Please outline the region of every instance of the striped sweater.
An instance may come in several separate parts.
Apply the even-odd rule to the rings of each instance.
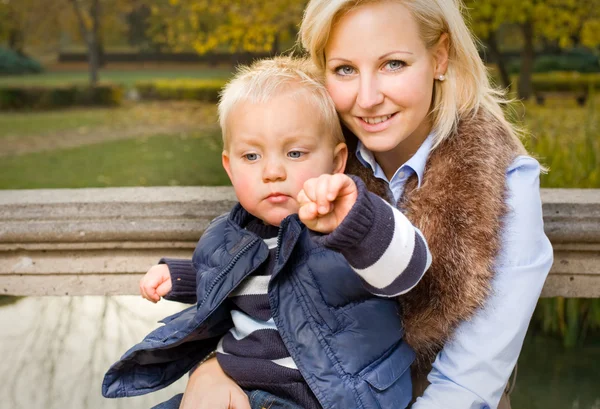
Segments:
[[[267,225],[256,219],[244,227],[263,239],[270,250],[268,259],[230,295],[231,313],[234,326],[220,341],[217,348],[217,358],[223,370],[243,388],[247,390],[261,389],[291,400],[306,408],[320,408],[318,402],[303,379],[282,341],[272,318],[267,293],[269,279],[275,262],[278,228]],[[392,297],[405,293],[415,286],[431,263],[431,257],[426,244],[419,230],[412,226],[404,215],[377,196],[367,191],[361,182],[357,182],[359,193],[357,202],[339,227],[331,234],[322,236],[315,234],[314,239],[331,249],[341,252],[355,271],[361,278],[365,287],[374,294],[385,297]],[[173,300],[195,302],[195,274],[188,260],[163,259],[169,266],[174,284],[171,293],[165,298]]]

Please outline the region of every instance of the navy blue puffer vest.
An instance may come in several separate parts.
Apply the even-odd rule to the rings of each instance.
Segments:
[[[282,221],[278,238],[279,246],[275,267],[269,285],[269,300],[274,320],[286,347],[309,386],[324,408],[348,409],[357,408],[405,408],[410,401],[412,390],[409,367],[414,359],[414,352],[402,339],[403,334],[398,303],[395,298],[387,299],[374,296],[363,287],[360,279],[341,255],[318,244],[295,214]],[[224,302],[229,294],[268,257],[268,248],[255,234],[241,228],[250,216],[239,204],[229,215],[214,219],[200,240],[192,259],[197,272],[197,305],[163,320],[164,325],[147,335],[144,340],[129,350],[105,374],[102,390],[104,397],[135,396],[161,389],[177,380],[214,349],[222,335],[233,326]]]

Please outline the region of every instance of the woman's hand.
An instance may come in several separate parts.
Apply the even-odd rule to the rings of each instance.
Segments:
[[[170,292],[172,288],[172,284],[171,277],[168,265],[164,264],[153,265],[140,281],[139,288],[140,286],[140,293],[142,297],[154,303],[158,302],[161,298]]]
[[[331,175],[326,174],[307,180],[299,194],[297,199],[300,205],[299,213],[299,218],[309,229],[323,233],[330,233],[339,226],[357,200],[358,190],[353,180],[345,174],[339,173]]]
[[[251,409],[248,397],[242,389],[230,378],[224,373],[218,363],[216,358],[211,358],[196,369],[190,376],[180,407],[180,409]]]

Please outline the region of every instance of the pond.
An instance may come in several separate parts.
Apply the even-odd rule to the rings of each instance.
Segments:
[[[0,298],[5,304],[0,307],[0,355],[2,359],[0,366],[0,408],[23,409],[41,408],[48,409],[146,409],[184,390],[185,378],[161,391],[140,397],[121,399],[104,399],[100,392],[103,375],[110,365],[131,346],[158,325],[157,321],[163,317],[181,310],[185,305],[163,301],[155,305],[138,297],[124,296],[120,297],[36,297],[17,299]],[[569,351],[564,350],[559,341],[529,332],[519,363],[517,382],[512,399],[513,409],[600,409],[600,339]]]

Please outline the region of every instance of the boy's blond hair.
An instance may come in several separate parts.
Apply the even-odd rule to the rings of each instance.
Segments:
[[[319,71],[310,60],[302,58],[286,57],[282,56],[258,61],[249,66],[241,66],[235,75],[227,84],[221,92],[218,106],[219,120],[222,133],[224,148],[227,149],[230,137],[228,129],[228,122],[236,105],[241,102],[264,103],[276,96],[292,91],[300,96],[308,99],[322,114],[321,118],[315,118],[315,120],[321,120],[328,131],[334,143],[344,142],[341,126],[333,103],[321,79],[322,77]]]
[[[443,34],[447,34],[449,38],[449,63],[445,81],[434,81],[434,98],[430,113],[436,138],[434,147],[454,132],[460,119],[470,115],[475,115],[480,108],[487,110],[503,124],[525,153],[518,135],[519,131],[505,119],[501,106],[507,102],[502,91],[494,88],[490,83],[485,65],[479,56],[476,46],[476,41],[466,24],[461,12],[463,6],[461,0],[311,0],[306,8],[299,35],[303,46],[310,54],[313,61],[323,73],[325,69],[325,49],[332,29],[338,19],[350,10],[366,4],[385,2],[398,2],[408,9],[419,26],[421,38],[429,50],[435,45]]]

